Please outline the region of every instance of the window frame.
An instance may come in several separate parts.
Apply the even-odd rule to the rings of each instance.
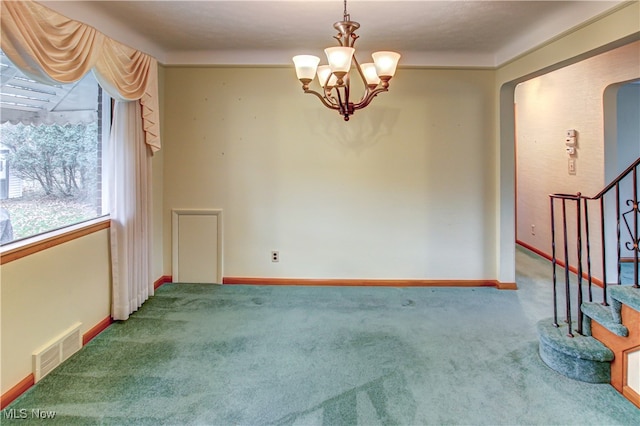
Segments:
[[[0,265],[2,265],[20,259],[47,249],[82,237],[105,229],[109,229],[111,225],[111,221],[109,215],[105,215],[100,217],[92,219],[52,231],[5,244],[0,249]]]

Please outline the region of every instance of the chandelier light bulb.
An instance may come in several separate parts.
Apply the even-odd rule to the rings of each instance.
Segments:
[[[297,77],[301,82],[306,83],[310,82],[315,78],[316,70],[320,61],[320,58],[312,55],[297,55],[292,58],[295,65]]]
[[[382,78],[387,76],[387,80],[395,75],[396,68],[401,55],[399,53],[388,51],[380,51],[372,54],[373,59],[375,64],[376,71],[378,76]]]
[[[352,58],[355,51],[355,49],[351,47],[332,47],[324,49],[327,57],[331,71],[340,79],[350,70]]]
[[[334,87],[337,83],[337,77],[331,73],[331,68],[327,65],[323,65],[318,67],[317,72],[318,80],[321,87],[325,88],[329,88]]]
[[[360,67],[364,75],[366,82],[368,86],[377,86],[380,82],[380,78],[378,77],[374,63],[363,63]]]

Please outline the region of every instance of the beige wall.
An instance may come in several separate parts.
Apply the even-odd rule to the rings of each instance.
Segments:
[[[549,193],[582,193],[589,196],[597,194],[607,183],[604,176],[605,154],[603,97],[606,88],[612,84],[640,78],[640,42],[635,42],[530,80],[521,84],[516,88],[517,126],[517,183],[518,203],[517,239],[549,254],[551,249]],[[578,133],[577,155],[571,157],[576,161],[576,174],[568,174],[568,156],[565,151],[564,137],[566,129],[576,129]],[[627,159],[623,171],[636,157]],[[531,224],[537,228],[534,236],[531,232]],[[568,220],[573,223],[573,214]]]
[[[222,208],[224,217],[224,276],[330,278],[495,279],[495,215],[493,150],[494,71],[483,70],[444,70],[400,69],[389,93],[381,94],[367,109],[359,111],[347,123],[335,112],[324,108],[316,98],[302,93],[292,68],[208,68],[168,67],[165,78],[164,169],[165,234],[170,233],[169,210],[176,208]],[[270,250],[280,250],[280,263],[270,262]],[[165,247],[165,256],[170,256],[170,247]]]
[[[77,322],[82,323],[81,330],[83,334],[110,315],[110,270],[108,250],[108,230],[103,230],[84,237],[71,241],[6,264],[1,267],[0,297],[1,305],[1,394],[5,392],[32,373],[32,353]]]

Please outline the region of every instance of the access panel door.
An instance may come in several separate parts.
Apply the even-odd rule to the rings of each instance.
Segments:
[[[173,230],[173,281],[183,283],[221,283],[221,277],[221,210],[173,210],[172,226]]]

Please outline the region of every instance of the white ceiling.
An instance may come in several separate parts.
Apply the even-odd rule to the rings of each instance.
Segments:
[[[154,1],[39,1],[67,16],[90,24],[113,38],[149,53],[165,64],[264,64],[291,65],[291,55],[306,53],[323,56],[323,48],[335,45],[333,23],[343,19],[343,0],[248,1],[244,0],[228,1],[207,0],[195,1],[158,0]],[[621,1],[521,1],[457,0],[441,1],[349,0],[347,8],[352,20],[360,23],[359,38],[355,46],[362,56],[376,50],[396,50],[402,54],[401,64],[420,66],[469,66],[492,67],[498,66],[529,50],[620,6]]]

